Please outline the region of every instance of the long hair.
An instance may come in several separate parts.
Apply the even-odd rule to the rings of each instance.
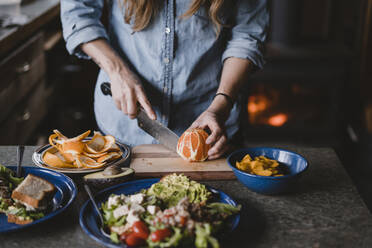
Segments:
[[[151,20],[157,13],[160,8],[163,1],[165,0],[119,0],[120,4],[125,8],[124,20],[127,24],[131,23],[133,31],[140,31],[146,28],[151,21]],[[180,18],[186,18],[190,17],[202,7],[206,8],[208,15],[210,19],[213,23],[215,27],[216,32],[218,35],[221,29],[222,23],[218,15],[224,0],[192,0],[189,8]]]

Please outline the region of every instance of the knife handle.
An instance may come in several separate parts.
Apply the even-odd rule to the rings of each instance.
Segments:
[[[103,82],[101,85],[101,90],[104,95],[108,95],[112,96],[111,88],[111,84],[108,82]],[[138,107],[138,111],[144,111],[144,110],[139,104]]]
[[[111,88],[111,84],[108,82],[103,82],[101,85],[101,90],[104,95],[108,95],[112,96]]]

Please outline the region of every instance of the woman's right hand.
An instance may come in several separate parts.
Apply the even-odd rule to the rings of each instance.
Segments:
[[[140,80],[136,74],[128,70],[118,70],[117,72],[109,73],[111,84],[112,97],[114,101],[117,108],[127,115],[132,119],[136,118],[137,114],[137,103],[142,106],[145,111],[150,118],[156,120],[156,115],[145,93],[144,89]]]
[[[125,63],[110,46],[105,39],[100,38],[81,45],[81,49],[96,62],[96,64],[106,72],[110,78],[111,84],[112,97],[117,108],[132,119],[134,119],[137,115],[137,104],[141,105],[147,114],[152,119],[156,119],[156,115],[149,102],[139,78],[135,73],[131,71]]]

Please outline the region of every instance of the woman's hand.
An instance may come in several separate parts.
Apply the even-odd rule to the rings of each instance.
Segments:
[[[152,119],[156,119],[155,113],[145,93],[142,85],[137,75],[130,71],[126,70],[118,70],[117,72],[113,72],[109,73],[110,81],[111,81],[112,97],[114,101],[117,108],[127,115],[132,119],[136,118],[137,112],[137,103],[139,103],[144,109],[148,116]]]
[[[191,128],[201,128],[210,131],[210,134],[206,141],[207,144],[211,144],[212,146],[208,153],[208,159],[212,160],[221,157],[229,148],[228,140],[226,134],[224,124],[228,117],[231,107],[224,97],[219,95],[214,100],[209,108],[205,111],[195,120],[191,126]]]
[[[211,133],[206,142],[212,146],[208,153],[210,159],[215,159],[221,156],[230,148],[228,144],[227,136],[226,136],[224,124],[228,117],[232,108],[231,103],[227,100],[226,96],[221,95],[217,95],[212,102],[209,108],[199,116],[195,122],[190,127],[197,127],[205,129],[209,129]],[[239,90],[246,81],[254,66],[250,60],[231,57],[224,61],[220,84],[217,92],[223,93],[229,96],[233,99],[238,95]]]
[[[103,69],[107,73],[110,78],[111,84],[112,97],[117,108],[132,119],[136,118],[137,112],[137,103],[139,103],[144,109],[148,116],[152,119],[156,119],[156,115],[149,102],[139,78],[134,72],[132,72],[124,62],[104,39],[97,39],[81,45],[81,49],[95,61],[99,67]]]

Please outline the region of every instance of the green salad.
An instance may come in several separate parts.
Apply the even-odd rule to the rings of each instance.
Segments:
[[[0,164],[0,213],[6,214],[7,216],[12,215],[16,216],[20,221],[27,221],[27,220],[31,221],[39,219],[44,217],[44,213],[40,211],[31,210],[22,204],[19,203],[12,199],[11,197],[13,190],[25,179],[22,177],[18,178],[13,171]]]
[[[240,206],[234,206],[227,204],[213,201],[213,194],[203,185],[190,179],[183,175],[172,174],[165,177],[159,182],[153,185],[148,189],[132,195],[111,195],[106,202],[102,204],[102,209],[106,226],[110,230],[111,236],[111,240],[116,243],[124,243],[130,246],[167,247],[188,247],[193,246],[198,248],[219,247],[219,242],[215,236],[224,225],[226,219],[240,211]]]
[[[23,180],[23,178],[18,178],[15,176],[13,171],[0,164],[0,213],[7,213],[9,207],[13,206],[14,204],[13,200],[11,198],[11,194],[14,188],[15,189]]]

